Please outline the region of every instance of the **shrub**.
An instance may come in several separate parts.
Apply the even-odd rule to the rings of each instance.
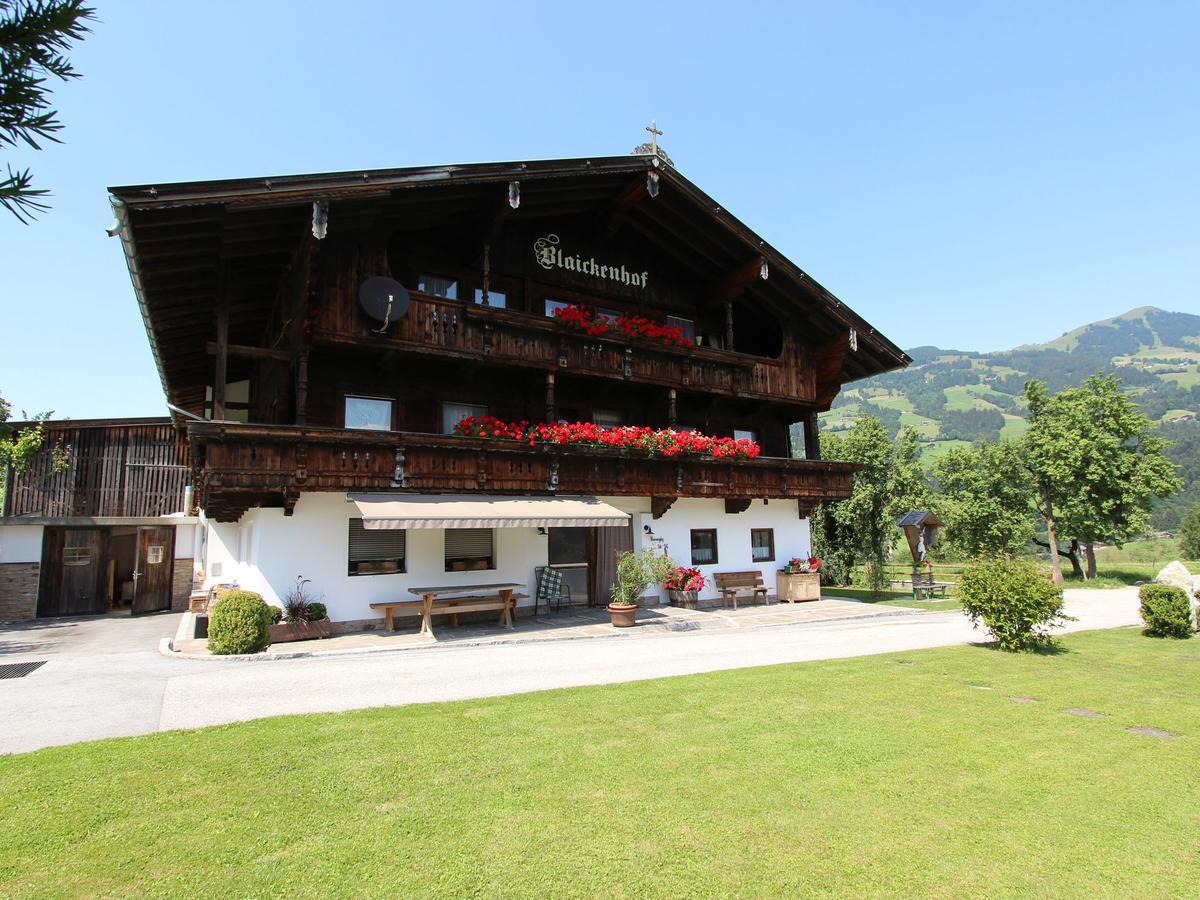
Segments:
[[[1054,585],[1047,571],[1029,562],[999,557],[974,562],[965,569],[959,585],[959,595],[963,609],[974,623],[982,622],[1002,650],[1016,651],[1030,648],[1044,642],[1049,637],[1049,628],[1071,619],[1064,612],[1061,587]]]
[[[325,604],[321,602],[313,602],[309,604],[308,613],[308,621],[319,621],[327,617],[327,609]]]
[[[312,582],[302,576],[297,576],[295,588],[287,594],[283,601],[284,619],[289,623],[297,623],[307,621],[314,621],[324,617],[324,604],[313,600],[307,593],[306,586]],[[311,608],[315,605],[319,606],[322,611],[321,615],[314,615]]]
[[[283,611],[280,607],[272,605],[268,605],[269,621],[269,625],[279,624],[283,616]]]
[[[268,627],[271,617],[270,608],[259,594],[250,591],[238,590],[225,594],[217,603],[211,614],[208,635],[208,648],[212,653],[220,655],[254,653],[265,649],[270,643]]]
[[[1141,605],[1141,616],[1146,625],[1145,633],[1154,636],[1185,638],[1189,637],[1192,631],[1191,609],[1187,592],[1181,588],[1166,584],[1146,584],[1141,587],[1139,594]]]

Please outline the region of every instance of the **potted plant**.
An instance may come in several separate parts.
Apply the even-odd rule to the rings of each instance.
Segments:
[[[646,547],[638,553],[624,551],[617,556],[616,579],[611,592],[611,602],[608,607],[613,627],[630,627],[636,624],[636,613],[638,601],[650,584],[664,583],[673,565],[669,557],[657,555],[653,547]]]
[[[671,605],[691,609],[698,609],[698,593],[705,588],[706,579],[698,569],[693,567],[673,566],[663,582],[663,586],[667,591]]]
[[[820,577],[819,572],[823,561],[813,556],[806,558],[792,558],[777,576],[777,596],[781,602],[796,602],[820,600]]]
[[[306,586],[312,582],[298,575],[296,582],[296,587],[285,597],[282,609],[278,615],[283,621],[277,621],[269,627],[271,642],[276,643],[323,638],[328,638],[331,634],[331,623],[324,603],[313,599],[307,594]]]

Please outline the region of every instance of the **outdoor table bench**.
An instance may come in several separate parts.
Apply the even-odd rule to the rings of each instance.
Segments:
[[[513,592],[524,585],[515,583],[409,588],[410,593],[421,595],[420,599],[377,602],[369,604],[371,609],[384,611],[386,631],[395,631],[394,620],[395,615],[420,615],[422,619],[420,633],[433,636],[431,621],[432,615],[447,614],[452,616],[452,623],[457,624],[457,613],[488,611],[500,611],[499,622],[508,628],[512,629],[516,602],[521,599],[526,599],[528,595]]]

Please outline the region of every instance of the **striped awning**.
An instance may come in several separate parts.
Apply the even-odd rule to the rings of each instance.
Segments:
[[[366,530],[393,529],[501,528],[542,527],[602,527],[628,525],[630,515],[593,497],[580,496],[530,497],[464,495],[354,494],[346,495],[357,509]]]

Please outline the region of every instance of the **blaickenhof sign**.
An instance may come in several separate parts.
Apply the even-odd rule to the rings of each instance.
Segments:
[[[540,267],[546,270],[561,269],[594,276],[607,280],[644,289],[648,283],[648,271],[631,272],[623,265],[618,266],[598,264],[595,258],[586,258],[564,254],[559,247],[560,239],[556,234],[549,234],[534,241],[535,259]]]

